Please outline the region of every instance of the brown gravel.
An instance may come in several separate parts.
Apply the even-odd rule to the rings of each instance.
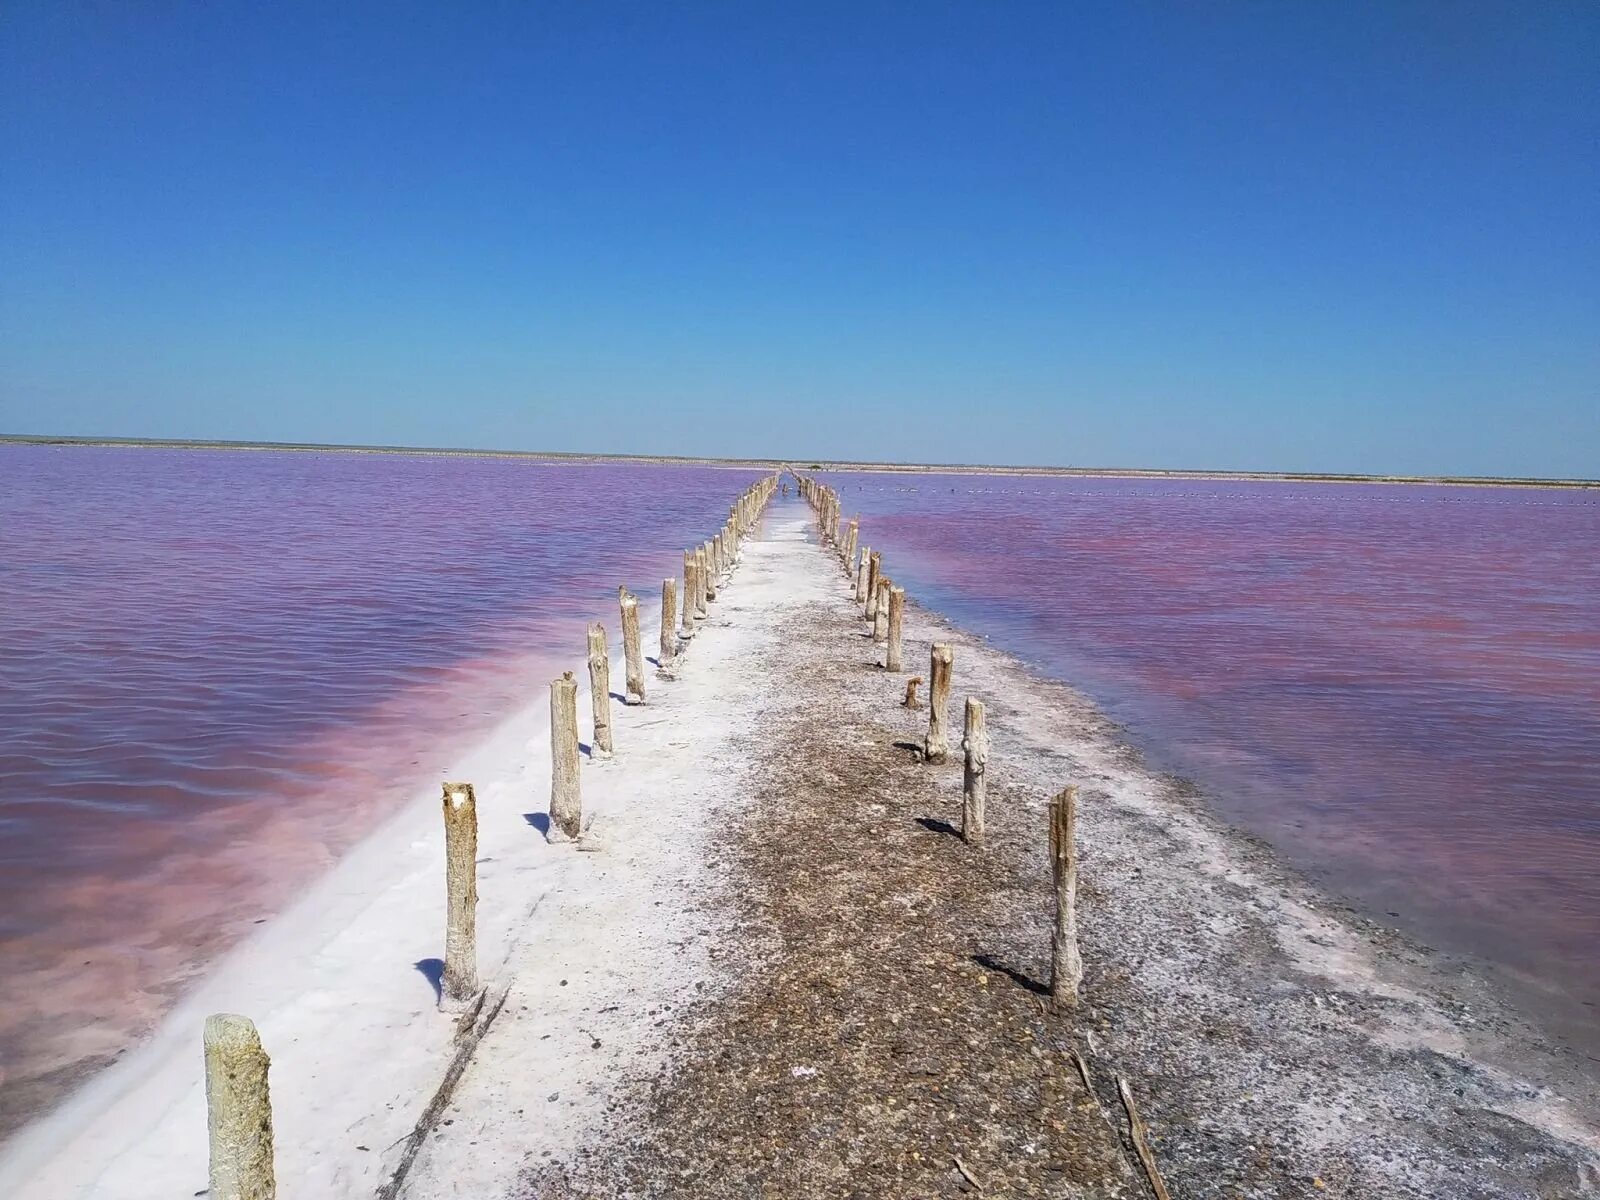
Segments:
[[[699,1013],[675,1074],[651,1087],[625,1122],[621,1145],[598,1146],[572,1163],[547,1164],[528,1178],[526,1196],[862,1197],[1005,1196],[1122,1197],[1146,1194],[1099,1099],[1085,1087],[1073,1059],[1075,1018],[1049,1011],[1041,993],[1048,957],[1007,957],[991,922],[1012,902],[1037,908],[1050,902],[1036,880],[1019,878],[1005,858],[968,847],[947,823],[952,782],[959,800],[960,763],[923,766],[904,739],[920,713],[879,723],[842,701],[857,685],[884,686],[882,670],[868,663],[873,647],[840,605],[814,605],[796,614],[792,637],[833,651],[772,668],[785,674],[786,702],[769,715],[752,805],[725,832],[725,849],[746,927],[777,935],[729,998]],[[1004,785],[991,788],[991,805],[1006,804]]]

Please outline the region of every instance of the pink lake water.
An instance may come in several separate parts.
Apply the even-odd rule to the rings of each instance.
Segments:
[[[435,776],[442,757],[538,696],[551,673],[583,657],[585,623],[598,618],[615,627],[618,583],[649,599],[681,565],[681,551],[716,530],[755,471],[610,463],[567,464],[462,456],[15,446],[0,446],[0,1133],[34,1113],[153,1025],[192,975]]]
[[[1157,765],[1192,778],[1224,817],[1271,842],[1314,878],[1445,951],[1475,958],[1580,1052],[1600,1057],[1600,506],[1600,490],[834,473],[822,476],[840,491],[845,518],[862,513],[862,541],[885,552],[885,570],[915,597],[1097,699]]]

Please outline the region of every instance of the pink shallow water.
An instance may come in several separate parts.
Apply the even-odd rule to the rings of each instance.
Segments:
[[[1082,686],[1104,704],[1158,764],[1196,779],[1224,815],[1277,845],[1313,875],[1449,950],[1479,956],[1563,1036],[1600,1055],[1600,598],[1600,491],[1415,486],[857,474],[825,476],[841,492],[845,515],[862,512],[863,541],[886,552],[885,570],[920,598],[1045,670]]]
[[[0,446],[0,1036],[0,1130],[33,1112],[156,1020],[193,973],[435,775],[443,757],[537,695],[556,665],[580,658],[588,620],[616,623],[615,587],[623,582],[648,599],[681,564],[681,550],[717,528],[754,471],[464,457]]]

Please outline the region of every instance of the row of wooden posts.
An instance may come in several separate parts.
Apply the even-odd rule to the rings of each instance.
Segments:
[[[812,477],[799,476],[799,492],[814,509],[821,542],[837,556],[876,641],[884,646],[884,670],[897,673],[903,671],[905,590],[884,573],[883,553],[860,543],[860,514],[843,523],[841,499],[834,488]],[[1064,787],[1050,802],[1048,824],[1056,909],[1052,940],[1051,998],[1060,1007],[1075,1004],[1083,975],[1076,929],[1077,862],[1075,848],[1076,788]],[[990,746],[984,702],[970,695],[965,702],[963,804],[961,834],[973,846],[983,842]],[[954,647],[945,642],[934,642],[930,654],[927,730],[923,742],[922,762],[944,764],[950,754],[947,715],[954,665]],[[920,676],[908,679],[902,706],[918,709],[917,687],[923,681]]]
[[[273,1200],[276,1194],[268,1071],[270,1062],[253,1021],[238,1014],[216,1014],[206,1019],[203,1035],[209,1140],[209,1200]],[[676,578],[663,580],[657,678],[676,679],[683,655],[736,566],[742,542],[754,529],[781,480],[775,474],[758,481],[738,496],[723,526],[707,542],[684,552],[681,618]],[[446,875],[446,926],[444,967],[440,983],[442,1003],[467,1010],[482,993],[477,970],[476,937],[477,813],[473,784],[460,782],[443,784]],[[583,832],[576,677],[569,670],[550,684],[552,771],[549,814],[551,837],[579,840]],[[588,627],[588,660],[592,705],[591,756],[601,760],[614,754],[608,645],[604,625],[595,622]],[[642,705],[647,700],[637,598],[623,586],[619,591],[627,704]]]
[[[901,671],[905,592],[883,574],[883,554],[859,543],[859,514],[840,527],[842,507],[837,490],[813,478],[799,477],[799,491],[812,504],[823,544],[837,554],[876,641],[885,645],[884,668],[891,672]],[[1051,799],[1048,809],[1048,834],[1055,906],[1051,943],[1050,997],[1056,1008],[1076,1005],[1084,974],[1077,933],[1076,788],[1068,785]],[[982,844],[990,747],[983,702],[968,696],[965,706],[962,836],[970,845]],[[947,643],[932,643],[930,661],[929,714],[921,759],[927,763],[943,763],[949,754],[946,715],[954,664],[953,647]],[[1171,1200],[1128,1081],[1119,1075],[1115,1077],[1116,1093],[1128,1117],[1129,1140],[1157,1200]],[[1072,1053],[1086,1089],[1093,1089],[1089,1066],[1080,1052]],[[903,707],[917,709],[916,690],[921,677],[908,679]]]

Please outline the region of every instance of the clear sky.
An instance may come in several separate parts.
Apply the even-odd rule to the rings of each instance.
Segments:
[[[421,444],[540,449],[1259,469],[1600,475],[1600,6],[1590,1],[1295,3],[545,5],[418,3],[131,3],[7,0],[0,7],[0,432]]]

